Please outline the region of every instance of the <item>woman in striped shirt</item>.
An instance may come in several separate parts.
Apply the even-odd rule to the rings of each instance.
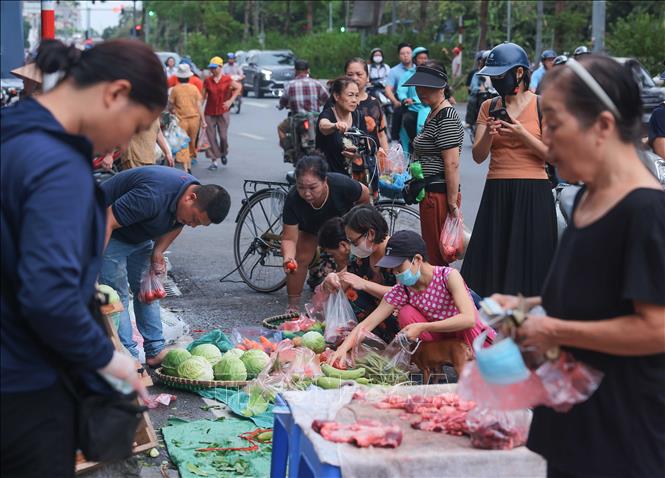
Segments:
[[[460,118],[445,93],[448,79],[444,67],[436,61],[430,61],[418,67],[415,74],[406,82],[404,86],[414,86],[421,101],[431,107],[431,111],[421,132],[415,138],[413,144],[413,158],[421,163],[425,181],[425,197],[420,203],[420,215],[422,236],[426,244],[431,264],[439,266],[447,264],[442,255],[439,246],[439,237],[447,215],[458,215],[461,201],[459,169],[460,154],[463,141],[463,128]]]

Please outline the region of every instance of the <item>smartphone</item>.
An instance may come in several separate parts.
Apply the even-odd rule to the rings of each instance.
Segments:
[[[504,121],[508,123],[512,123],[512,121],[505,108],[506,107],[502,107],[489,111],[489,115],[495,119]]]

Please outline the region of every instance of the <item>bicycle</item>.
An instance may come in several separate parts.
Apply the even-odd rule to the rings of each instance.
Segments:
[[[227,280],[236,270],[244,283],[257,292],[270,293],[281,289],[286,283],[286,276],[283,271],[283,260],[281,251],[282,213],[287,194],[295,184],[295,177],[289,173],[286,182],[276,182],[250,179],[244,181],[243,190],[245,197],[242,201],[242,206],[235,220],[236,224],[233,243],[234,257],[236,268],[221,278],[219,282],[238,282]],[[420,214],[399,199],[380,198],[373,204],[384,216],[389,227],[389,234],[406,229],[420,233]]]

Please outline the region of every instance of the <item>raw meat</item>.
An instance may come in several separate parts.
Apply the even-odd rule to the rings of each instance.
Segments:
[[[395,448],[401,444],[403,434],[399,427],[394,425],[385,425],[378,421],[374,420],[360,420],[353,424],[342,424],[337,422],[324,420],[314,420],[312,423],[313,430],[322,435],[326,440],[338,443],[348,443],[353,444],[359,447],[367,447],[371,446]]]
[[[421,430],[437,432],[445,432],[452,435],[462,435],[469,432],[466,426],[467,413],[475,407],[475,402],[461,400],[456,394],[447,393],[437,395],[425,396],[418,395],[414,396],[389,396],[374,405],[382,409],[402,409],[413,416],[412,427]]]
[[[530,422],[530,412],[526,410],[502,411],[477,408],[468,414],[467,421],[472,446],[477,448],[507,450],[524,445],[527,439]]]

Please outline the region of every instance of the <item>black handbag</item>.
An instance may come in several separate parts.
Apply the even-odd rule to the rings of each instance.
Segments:
[[[403,190],[402,191],[403,198],[406,204],[416,204],[418,196],[426,184],[425,179],[411,179],[406,182]]]

